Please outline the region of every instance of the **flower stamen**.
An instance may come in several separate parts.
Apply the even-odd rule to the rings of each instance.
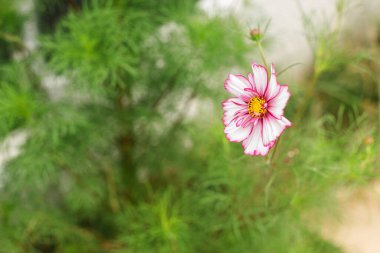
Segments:
[[[265,99],[260,97],[255,97],[251,98],[248,104],[248,111],[251,116],[252,114],[252,117],[258,117],[262,118],[266,113],[267,111],[266,106],[267,108],[267,104]]]

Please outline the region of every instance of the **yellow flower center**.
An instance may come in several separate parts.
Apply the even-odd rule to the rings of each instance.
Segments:
[[[248,111],[251,116],[252,114],[252,117],[263,117],[267,111],[266,106],[266,100],[262,98],[258,97],[254,97],[252,98],[251,98],[248,104]]]

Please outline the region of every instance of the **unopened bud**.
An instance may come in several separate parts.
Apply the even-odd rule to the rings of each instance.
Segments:
[[[254,28],[250,30],[250,36],[251,40],[256,41],[256,42],[261,40],[262,36],[262,34],[259,28]]]

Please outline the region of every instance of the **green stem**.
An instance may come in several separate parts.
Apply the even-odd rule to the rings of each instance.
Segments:
[[[105,169],[107,186],[108,190],[109,202],[111,209],[114,213],[116,213],[120,211],[120,207],[118,199],[117,188],[114,174],[113,169],[111,166],[106,165]]]
[[[274,159],[277,152],[278,147],[280,142],[281,136],[277,139],[277,140],[276,144],[274,148],[271,156],[268,160],[267,163],[270,164],[272,163]]]
[[[261,41],[257,41],[257,45],[259,50],[260,56],[266,69],[268,70],[268,66],[265,58],[262,46]]]

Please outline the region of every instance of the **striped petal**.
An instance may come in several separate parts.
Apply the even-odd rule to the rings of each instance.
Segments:
[[[252,90],[252,86],[248,80],[248,79],[241,75],[237,75],[229,74],[228,78],[225,81],[224,85],[225,89],[233,95],[239,97],[247,96],[247,90]]]
[[[278,94],[268,101],[268,110],[272,115],[278,119],[282,119],[281,118],[284,114],[284,109],[290,97],[290,94],[288,90],[288,86],[286,85],[281,85]]]
[[[271,73],[270,82],[269,80],[268,86],[266,90],[265,95],[266,100],[270,100],[271,99],[279,93],[281,86],[278,84],[276,75],[273,63],[271,66]]]
[[[253,124],[246,124],[245,127],[241,124],[238,124],[238,123],[234,121],[229,124],[229,125],[225,127],[224,132],[225,133],[228,140],[232,142],[240,142],[245,140],[249,135],[252,129]],[[244,120],[244,118],[240,119],[243,120]]]
[[[264,146],[262,140],[262,122],[260,119],[257,124],[252,128],[252,132],[249,135],[242,143],[242,145],[244,149],[244,153],[252,156],[259,155],[264,156],[268,154],[270,147],[268,146]]]
[[[267,70],[262,66],[255,63],[252,64],[253,76],[254,84],[254,88],[257,92],[259,96],[264,96],[267,86]]]
[[[223,118],[223,122],[225,126],[224,132],[225,132],[227,139],[233,142],[240,142],[247,138],[251,130],[252,126],[250,121],[252,117],[248,114],[247,104],[240,98],[231,98],[221,103],[224,111]]]
[[[291,123],[285,117],[281,117],[281,119],[280,120],[276,118],[269,114],[267,114],[263,119],[262,138],[264,146],[268,146],[272,143],[277,140],[277,139],[287,127],[291,126]]]
[[[248,114],[248,110],[247,105],[242,99],[238,98],[232,98],[228,99],[222,103],[222,107],[224,111],[223,117],[223,121],[225,126],[228,126],[230,122],[237,119],[237,118],[246,114]]]

